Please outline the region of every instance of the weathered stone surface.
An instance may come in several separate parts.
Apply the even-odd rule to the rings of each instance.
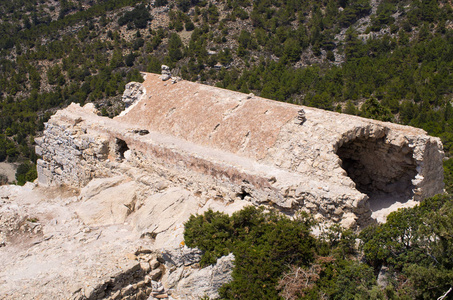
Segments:
[[[106,188],[92,196],[83,200],[76,209],[76,212],[83,222],[88,225],[102,225],[119,224],[124,223],[128,215],[129,215],[135,210],[135,202],[137,198],[137,191],[139,187],[134,181],[130,181]],[[87,194],[94,194],[89,189]]]
[[[159,267],[160,266],[160,262],[155,258],[150,261],[149,262],[150,268],[153,270]]]
[[[185,246],[181,248],[166,249],[162,253],[162,258],[164,259],[165,263],[174,266],[178,267],[185,266],[189,266],[200,262],[202,254],[202,251],[198,249],[189,248]]]
[[[151,273],[149,274],[152,280],[156,280],[160,279],[160,278],[162,275],[162,270],[158,269],[154,269],[156,270],[151,271]]]
[[[112,277],[127,284],[127,280],[131,280],[140,269],[139,261],[131,261],[126,258],[126,253],[133,252],[143,241],[138,239],[137,234],[122,224],[109,226],[91,226],[87,228],[74,212],[81,202],[77,200],[77,191],[60,188],[27,187],[4,186],[0,187],[0,197],[6,201],[0,205],[0,231],[10,228],[6,245],[0,249],[0,294],[2,299],[86,299],[97,293],[103,293],[102,286],[107,285]],[[30,231],[38,222],[41,228],[39,232]],[[7,218],[6,211],[14,212],[15,218]]]
[[[151,269],[150,264],[147,262],[140,262],[140,266],[142,270],[146,273],[148,273]]]
[[[123,297],[143,297],[143,292],[148,297],[151,292],[151,279],[158,279],[169,272],[163,263],[162,254],[182,244],[184,223],[191,213],[196,214],[211,208],[229,213],[241,209],[244,205],[243,201],[228,203],[217,200],[207,200],[207,194],[196,195],[188,190],[183,182],[162,190],[156,188],[154,184],[166,180],[160,175],[151,175],[139,168],[127,166],[119,176],[92,179],[83,189],[60,187],[40,187],[30,183],[23,187],[15,186],[0,186],[0,232],[5,233],[5,245],[0,248],[0,293],[4,299],[122,299],[121,291],[132,293]],[[187,265],[194,266],[196,260],[190,254],[178,263],[183,268]],[[130,199],[135,199],[134,210],[130,212],[123,204],[130,203]],[[154,238],[140,237],[143,232],[157,233]],[[127,216],[116,213],[115,206],[127,212]],[[151,271],[151,265],[155,272]]]
[[[122,101],[125,103],[126,109],[128,108],[135,103],[138,102],[145,93],[145,91],[143,87],[140,83],[136,82],[131,82],[127,84],[126,83],[124,94],[123,92]]]
[[[180,271],[183,267],[178,268],[173,272],[180,276],[179,280],[175,280],[176,284],[173,288],[176,294],[183,299],[199,299],[206,296],[211,299],[215,299],[219,297],[218,290],[222,285],[232,280],[231,274],[234,266],[234,254],[229,254],[228,256],[224,256],[218,259],[215,265],[200,269],[192,268],[194,269]],[[171,278],[172,274],[168,276]],[[182,273],[182,275],[178,274]]]
[[[143,234],[147,232],[152,234],[156,247],[161,247],[176,246],[183,241],[183,223],[193,214],[197,213],[199,204],[197,200],[189,191],[178,188],[171,188],[170,190],[155,194],[143,200],[143,205],[132,218],[131,222],[137,231]]]
[[[320,220],[338,222],[347,218],[343,224],[353,227],[358,223],[363,224],[369,223],[372,212],[389,208],[395,202],[404,203],[411,199],[417,201],[443,191],[442,146],[439,139],[428,136],[420,129],[351,116],[283,103],[185,81],[169,86],[155,74],[147,74],[141,89],[144,93],[127,112],[112,120],[104,118],[74,104],[54,115],[46,125],[44,135],[37,143],[43,159],[38,162],[39,183],[44,184],[65,184],[82,187],[93,178],[121,174],[126,164],[165,175],[171,184],[185,182],[191,191],[213,199],[240,200],[255,204],[271,204],[290,214],[302,209],[312,213]],[[152,183],[144,175],[141,180]],[[138,134],[146,129],[147,135]]]

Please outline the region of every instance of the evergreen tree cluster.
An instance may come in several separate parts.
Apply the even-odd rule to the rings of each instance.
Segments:
[[[202,215],[192,216],[185,225],[185,243],[190,247],[197,247],[204,252],[201,262],[202,267],[216,262],[217,258],[232,252],[235,256],[235,266],[232,274],[233,280],[220,288],[221,299],[436,299],[446,293],[452,285],[453,265],[451,258],[453,254],[453,197],[450,195],[438,196],[424,200],[418,207],[402,209],[389,215],[386,223],[369,226],[358,235],[337,225],[323,230],[317,238],[310,233],[315,223],[307,216],[301,216],[292,220],[274,211],[267,211],[262,208],[247,207],[231,216],[218,212],[208,211]],[[377,277],[383,267],[386,269],[385,285],[378,284]]]

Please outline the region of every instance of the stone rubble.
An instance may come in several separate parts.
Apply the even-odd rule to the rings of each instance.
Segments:
[[[169,67],[165,65],[162,65],[161,68],[161,73],[162,75],[160,77],[162,81],[166,81],[172,78],[171,72]]]
[[[136,82],[130,82],[126,84],[125,88],[125,92],[123,93],[122,100],[125,104],[126,109],[127,108],[134,104],[135,102],[140,101],[141,97],[145,94],[143,87],[140,83]]]
[[[302,109],[298,111],[297,121],[298,120],[296,123],[300,125],[304,125],[303,124],[306,120],[305,113],[306,112]]]

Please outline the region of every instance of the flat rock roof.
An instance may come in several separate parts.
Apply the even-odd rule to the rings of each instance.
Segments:
[[[99,170],[113,160],[122,161],[147,168],[148,161],[175,170],[175,174],[214,189],[221,184],[242,200],[273,205],[285,210],[306,210],[325,219],[340,220],[346,216],[370,216],[370,201],[374,201],[373,207],[380,207],[385,203],[416,201],[443,191],[442,144],[438,138],[430,137],[422,129],[265,99],[251,94],[245,94],[182,80],[162,80],[158,74],[145,73],[145,82],[128,84],[125,93],[131,106],[119,116],[112,119],[98,116],[92,106],[82,108],[74,104],[60,111],[49,120],[43,139],[37,139],[39,153],[43,153],[43,159],[37,164],[41,182],[83,185],[92,178],[106,175]],[[75,152],[80,160],[74,163],[67,153]],[[212,179],[206,181],[188,173],[202,175]],[[125,155],[126,149],[132,153]]]

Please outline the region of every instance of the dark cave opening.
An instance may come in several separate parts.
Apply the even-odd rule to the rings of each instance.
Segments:
[[[249,193],[243,189],[241,189],[241,191],[235,195],[238,197],[242,200],[245,200],[247,196],[248,197],[251,197],[250,193]]]
[[[126,157],[124,155],[127,150],[129,150],[129,148],[126,142],[123,140],[117,138],[116,141],[116,147],[115,151],[117,155],[118,159],[122,160]]]
[[[338,149],[337,154],[342,161],[342,167],[347,173],[350,178],[355,182],[357,190],[368,195],[371,212],[388,207],[397,202],[405,202],[413,197],[413,191],[414,187],[412,181],[417,174],[415,162],[412,149],[407,146],[399,147],[385,142],[385,138],[369,138],[361,137],[350,141],[344,144]]]

